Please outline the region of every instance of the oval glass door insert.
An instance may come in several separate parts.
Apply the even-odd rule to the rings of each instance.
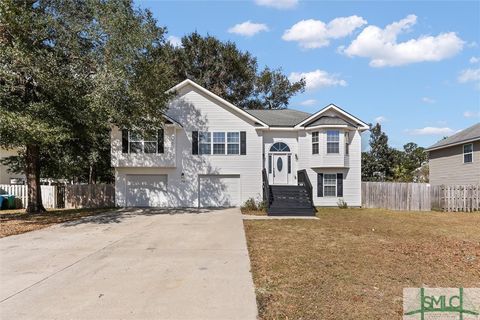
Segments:
[[[277,163],[277,169],[280,173],[282,171],[283,163],[282,158],[278,158]]]

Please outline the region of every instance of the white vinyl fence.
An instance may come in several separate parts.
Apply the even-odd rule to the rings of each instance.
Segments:
[[[27,204],[27,185],[8,185],[2,184],[0,187],[0,194],[7,194],[15,196],[15,200],[17,207],[25,208]],[[55,186],[41,185],[41,191],[43,204],[45,208],[56,208],[57,199],[56,198],[57,193]]]
[[[41,185],[41,191],[43,204],[45,208],[94,208],[111,207],[115,206],[114,195],[115,197],[114,186],[109,184],[93,184],[89,185],[63,185],[55,186]],[[15,196],[15,203],[17,208],[25,208],[27,205],[27,185],[6,185],[2,184],[0,187],[0,194],[7,194]]]

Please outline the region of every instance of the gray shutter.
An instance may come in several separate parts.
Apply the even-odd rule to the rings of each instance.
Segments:
[[[317,196],[319,197],[323,197],[323,173],[318,173],[317,176]]]
[[[122,132],[122,153],[128,153],[128,131],[127,129],[123,129]]]
[[[157,133],[157,140],[158,146],[157,153],[164,153],[164,129],[159,129]]]
[[[198,131],[192,131],[192,154],[194,155],[198,155]]]
[[[246,155],[246,133],[245,131],[241,131],[240,134],[240,154],[242,155]]]
[[[343,174],[341,173],[337,173],[337,197],[343,197]]]

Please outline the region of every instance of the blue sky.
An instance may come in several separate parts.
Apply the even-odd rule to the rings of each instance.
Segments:
[[[382,1],[353,1],[252,0],[248,1],[136,1],[137,6],[151,10],[159,24],[168,28],[168,35],[173,43],[183,35],[196,31],[204,35],[209,34],[224,40],[234,41],[241,50],[247,50],[257,57],[260,67],[280,68],[293,79],[303,76],[307,77],[307,90],[291,99],[290,108],[311,112],[315,112],[329,103],[334,103],[370,123],[380,121],[390,140],[391,145],[398,148],[411,140],[422,146],[429,146],[441,138],[480,121],[480,1],[404,1],[400,2]]]

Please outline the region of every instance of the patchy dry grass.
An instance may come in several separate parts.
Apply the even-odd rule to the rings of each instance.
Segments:
[[[0,211],[0,238],[8,236],[27,232],[44,228],[56,224],[76,220],[85,217],[109,211],[114,209],[107,209],[104,208],[100,209],[62,209],[48,210],[47,212],[40,214],[26,214],[23,209],[19,210],[4,210]]]
[[[322,209],[318,213],[319,220],[270,220],[244,221],[261,319],[402,319],[402,291],[404,287],[480,287],[480,213],[420,213],[365,209]]]
[[[241,208],[241,210],[242,214],[247,215],[264,216],[268,215],[267,214],[267,212],[263,210],[249,210]]]

